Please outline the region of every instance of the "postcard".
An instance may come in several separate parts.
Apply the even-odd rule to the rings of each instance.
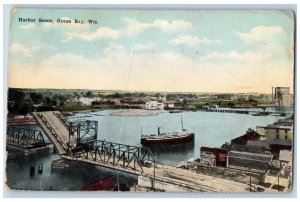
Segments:
[[[67,9],[13,8],[10,15],[7,104],[6,155],[6,189],[11,190],[59,191],[161,192],[221,192],[225,193],[268,192],[290,192],[293,188],[294,84],[294,39],[295,25],[293,12],[286,10],[175,10],[111,9]]]

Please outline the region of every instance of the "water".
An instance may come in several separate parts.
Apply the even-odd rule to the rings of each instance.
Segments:
[[[195,132],[195,143],[194,148],[184,148],[183,150],[174,152],[170,151],[163,152],[163,151],[155,153],[158,161],[169,164],[175,165],[190,158],[198,158],[200,154],[200,146],[219,147],[226,142],[230,142],[230,140],[244,134],[248,128],[256,129],[256,126],[264,126],[278,120],[278,117],[274,116],[257,116],[257,117],[245,114],[224,113],[202,112],[193,112],[185,111],[181,113],[173,113],[163,112],[156,116],[111,116],[110,114],[117,110],[104,110],[106,111],[93,112],[91,117],[86,117],[83,119],[98,121],[98,139],[103,139],[118,143],[140,146],[140,141],[141,133],[146,134],[157,134],[158,127],[161,127],[161,132],[170,132],[182,129],[181,128],[181,116],[182,116],[184,128],[191,132]],[[73,116],[68,117],[70,121],[77,120],[85,114],[76,114]],[[92,115],[97,114],[98,116]]]
[[[248,128],[254,129],[258,126],[264,126],[276,121],[281,117],[271,116],[253,116],[245,114],[224,113],[202,112],[193,112],[173,113],[163,112],[156,116],[113,116],[109,115],[116,110],[104,110],[106,111],[92,112],[92,117],[83,117],[87,120],[94,120],[98,121],[98,139],[103,139],[118,143],[140,146],[141,131],[144,134],[157,134],[157,128],[161,126],[161,132],[171,132],[181,129],[181,116],[182,116],[184,128],[191,132],[195,132],[195,146],[181,147],[164,151],[152,151],[155,155],[156,160],[165,164],[176,165],[186,161],[191,158],[200,158],[200,146],[219,147],[226,142],[230,142],[230,140],[244,134]],[[9,187],[14,189],[39,190],[77,190],[81,185],[90,183],[105,176],[112,176],[116,179],[124,180],[132,185],[137,180],[133,177],[112,171],[95,166],[85,166],[63,173],[51,172],[51,162],[59,157],[56,153],[42,157],[34,156],[30,158],[10,160],[7,161],[7,183]],[[80,113],[67,117],[71,121],[81,119],[80,117],[88,114],[84,113]],[[30,166],[36,166],[36,174],[33,178],[29,176]],[[37,174],[37,166],[42,163],[44,168],[42,176]],[[38,126],[26,126],[32,128],[38,128]]]
[[[96,166],[90,165],[85,164],[78,167],[73,168],[62,171],[51,172],[51,162],[56,159],[59,159],[59,157],[56,153],[51,155],[42,157],[40,156],[33,156],[29,158],[22,158],[10,160],[6,162],[7,166],[6,173],[7,181],[7,185],[10,189],[23,190],[43,190],[47,191],[51,190],[56,191],[78,191],[81,186],[87,184],[94,182],[100,179],[109,176],[113,176],[114,180],[120,183],[126,183],[130,186],[137,182],[136,177],[121,172],[117,172],[107,169]],[[43,164],[43,173],[39,175],[37,171],[39,164]],[[33,165],[35,168],[35,173],[34,177],[29,176],[30,169]]]

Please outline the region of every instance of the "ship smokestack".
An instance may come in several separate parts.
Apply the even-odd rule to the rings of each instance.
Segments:
[[[162,127],[158,127],[158,135],[160,135],[160,128]]]
[[[272,104],[274,104],[274,99],[273,86],[272,87]]]

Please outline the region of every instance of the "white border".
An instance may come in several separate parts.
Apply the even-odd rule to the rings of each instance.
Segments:
[[[183,1],[177,0],[172,1],[173,5],[167,5],[164,3],[169,3],[168,1],[164,2],[160,0],[144,1],[134,0],[130,1],[126,0],[111,0],[107,2],[99,2],[103,4],[94,5],[100,1],[90,0],[79,1],[73,0],[48,0],[43,2],[31,0],[26,1],[26,5],[22,0],[7,0],[3,3],[10,3],[1,8],[1,13],[4,15],[0,33],[2,39],[1,44],[3,47],[3,54],[0,58],[3,63],[3,71],[1,71],[1,78],[4,80],[0,84],[1,99],[0,104],[2,107],[0,121],[1,134],[5,134],[4,127],[4,116],[3,112],[6,107],[6,93],[7,85],[6,81],[7,75],[7,68],[8,38],[9,13],[7,9],[15,6],[20,7],[36,7],[59,8],[122,8],[127,9],[131,8],[158,9],[293,9],[297,13],[298,8],[296,7],[298,2],[294,0],[277,1],[255,0],[241,4],[241,1],[235,0],[225,2],[221,0],[204,1],[205,4],[196,4],[200,2],[193,0],[187,0]],[[162,194],[156,193],[101,193],[54,192],[20,192],[4,191],[3,193],[5,197],[59,197],[63,198],[67,197],[76,197],[75,201],[79,200],[82,201],[82,197],[116,197],[123,201],[125,197],[144,198],[139,200],[147,200],[146,198],[152,197],[187,198],[193,197],[198,198],[206,198],[207,201],[215,200],[211,198],[226,198],[225,200],[242,200],[240,198],[248,198],[248,200],[254,200],[251,198],[264,198],[268,197],[272,198],[272,201],[282,200],[282,198],[300,196],[299,192],[297,174],[299,171],[299,167],[296,167],[295,172],[294,184],[296,187],[291,194],[258,194],[256,195],[245,193],[238,194],[222,193],[209,194],[205,193],[190,194],[174,193],[166,193]],[[4,142],[0,140],[0,151],[3,164],[0,169],[4,175],[5,167],[3,156],[5,149]],[[295,95],[296,104],[298,107],[298,88],[297,79],[295,80]],[[296,166],[299,158],[297,154],[294,165]],[[295,110],[296,114],[296,125],[297,127],[297,114],[298,110],[296,106]],[[295,137],[298,133],[298,128],[295,127]],[[0,187],[2,192],[3,190],[3,182]],[[299,17],[297,16],[296,21],[298,25]],[[99,199],[102,200],[112,200],[110,199]],[[296,70],[296,79],[298,74]],[[295,201],[296,197],[291,200]],[[273,3],[277,3],[277,5],[271,4]],[[1,179],[3,179],[3,175],[1,175]],[[195,199],[198,201],[203,199]],[[73,3],[70,5],[67,3]],[[294,52],[298,55],[298,52]],[[177,199],[171,199],[173,201]]]

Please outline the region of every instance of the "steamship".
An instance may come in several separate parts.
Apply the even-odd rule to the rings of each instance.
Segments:
[[[168,133],[161,133],[160,130],[161,127],[158,127],[158,134],[144,135],[142,133],[141,140],[141,144],[145,146],[156,145],[177,145],[189,143],[194,143],[194,133],[190,133],[185,129],[183,129],[183,124],[182,124],[182,128],[181,130]],[[182,119],[181,118],[181,123],[182,123]]]

